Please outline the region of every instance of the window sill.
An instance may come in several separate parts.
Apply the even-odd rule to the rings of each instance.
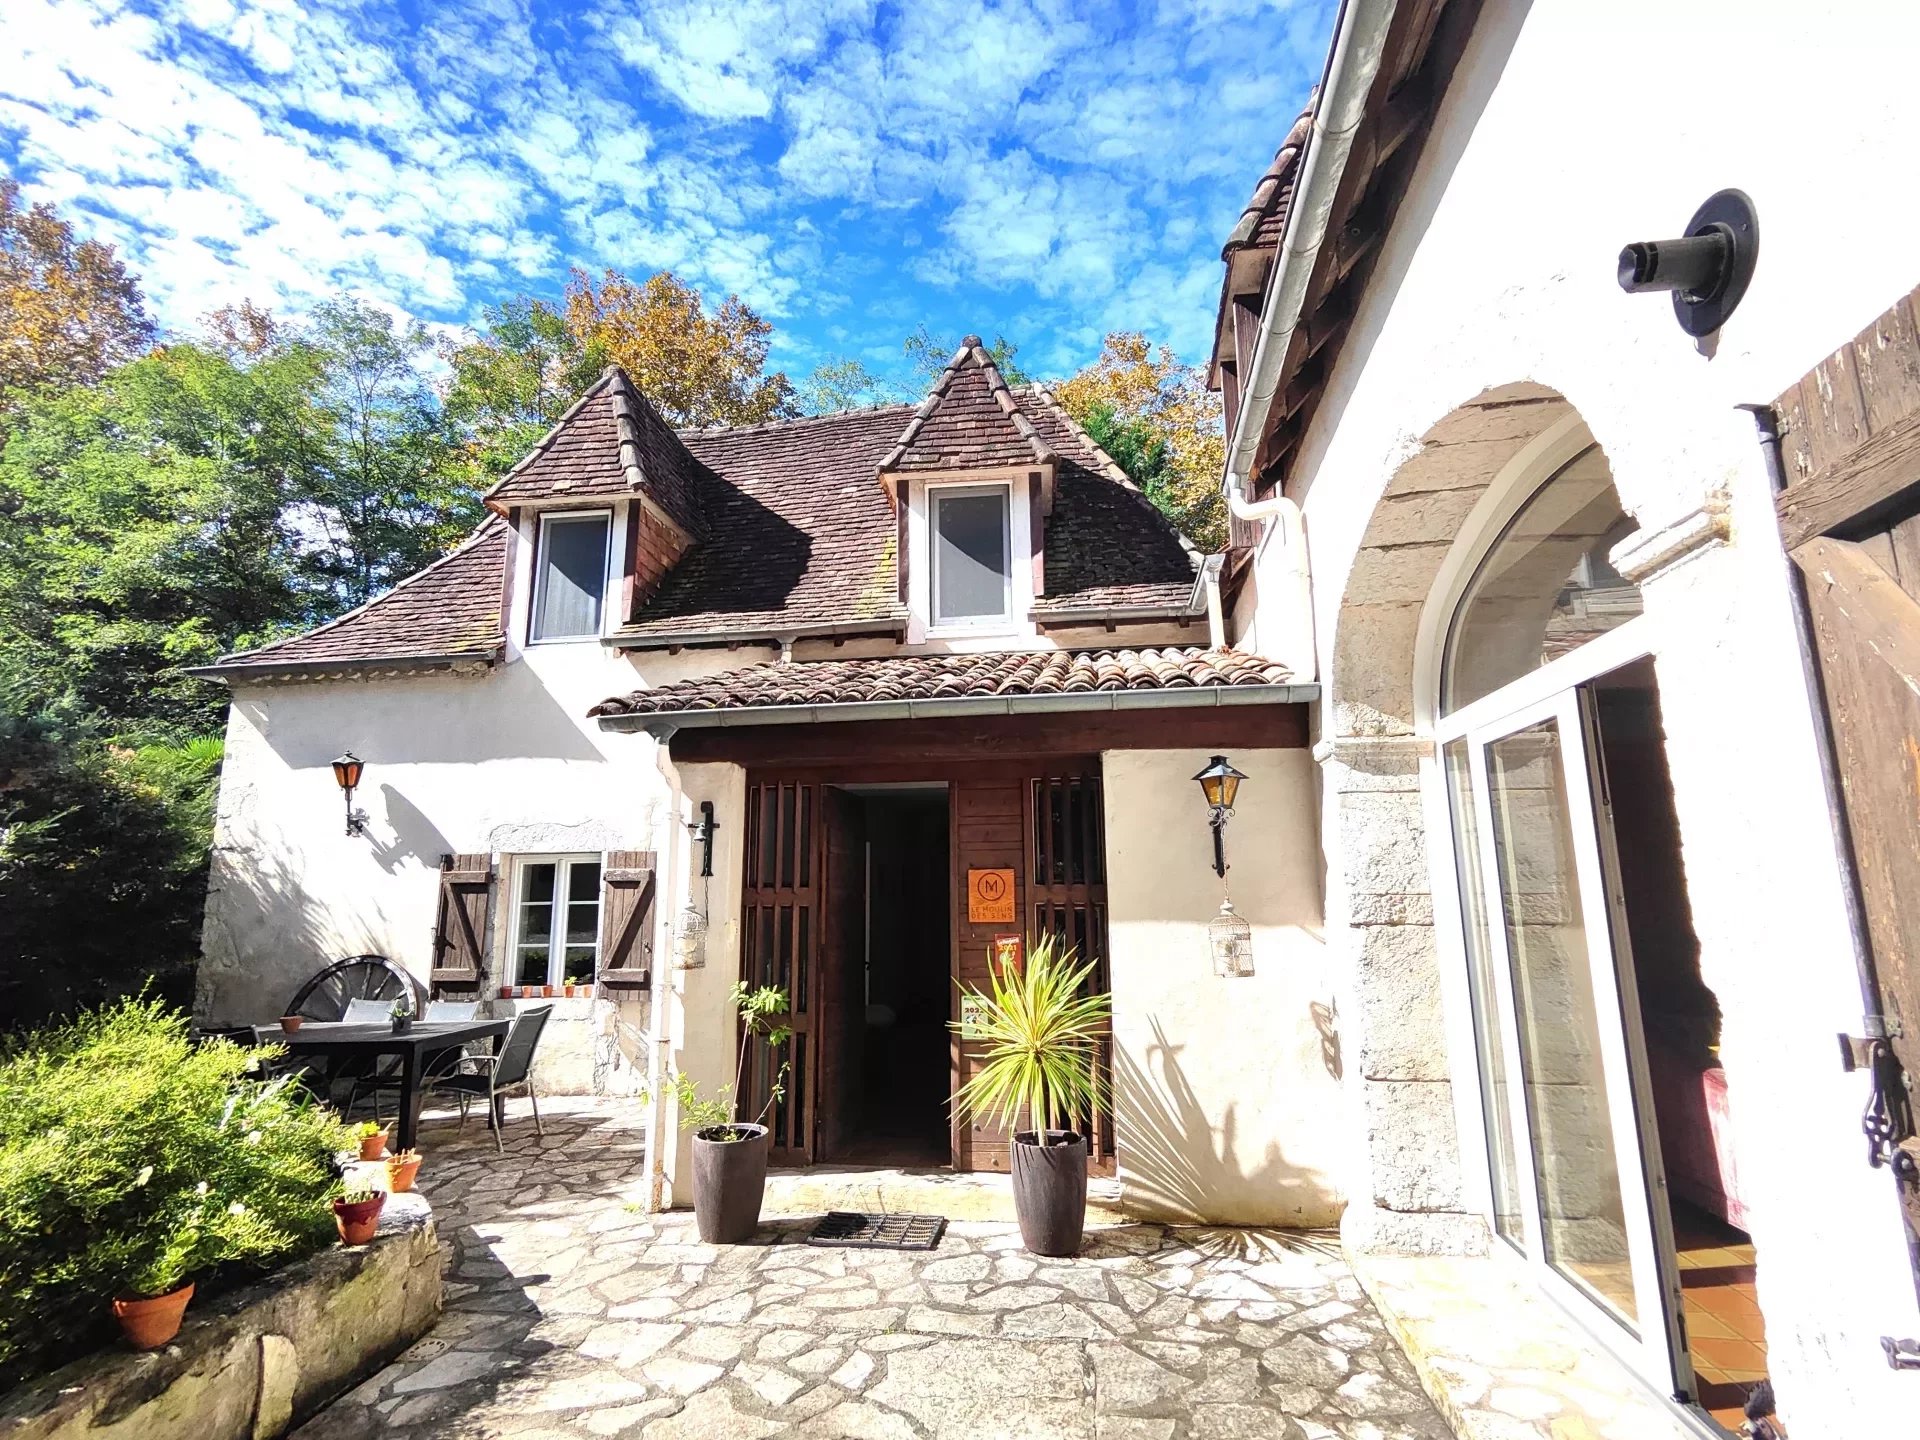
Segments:
[[[498,996],[502,999],[566,998],[594,998],[595,986],[591,983],[557,985],[504,985],[499,987]]]
[[[964,624],[948,623],[930,625],[925,633],[928,639],[981,639],[1017,637],[1025,633],[1023,619],[1003,618],[987,622]]]

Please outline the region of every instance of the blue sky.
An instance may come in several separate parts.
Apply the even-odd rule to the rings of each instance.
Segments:
[[[0,6],[0,71],[0,164],[123,252],[141,273],[158,317],[174,327],[243,296],[288,312],[344,289],[441,326],[474,322],[481,306],[520,292],[556,294],[572,264],[642,274],[669,267],[714,298],[735,291],[777,324],[776,362],[798,378],[820,360],[848,356],[897,375],[902,337],[923,322],[940,336],[1004,333],[1040,373],[1063,374],[1092,357],[1107,329],[1140,329],[1192,359],[1204,352],[1219,282],[1218,246],[1320,72],[1335,0],[1172,0],[1128,5],[922,0],[901,7],[860,0],[605,0],[591,7],[506,0],[300,4],[289,0],[5,0]]]

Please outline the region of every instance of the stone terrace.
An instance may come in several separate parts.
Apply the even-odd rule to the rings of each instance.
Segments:
[[[803,1437],[1085,1437],[1089,1440],[1442,1440],[1449,1434],[1328,1237],[1275,1232],[1123,1226],[1093,1230],[1078,1260],[1040,1260],[1023,1253],[1013,1225],[956,1221],[936,1251],[923,1253],[807,1247],[805,1221],[774,1221],[750,1247],[700,1245],[689,1214],[644,1215],[638,1106],[578,1101],[536,1136],[522,1104],[513,1104],[504,1160],[477,1119],[457,1139],[449,1124],[424,1127],[422,1187],[431,1197],[448,1254],[447,1312],[435,1331],[295,1433],[300,1440],[412,1437]]]

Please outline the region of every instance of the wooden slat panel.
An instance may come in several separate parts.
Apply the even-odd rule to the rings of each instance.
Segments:
[[[1884,313],[1850,347],[1864,405],[1867,433],[1878,433],[1903,416],[1920,410],[1920,327],[1915,326],[1915,297],[1909,294]]]
[[[1777,500],[1783,542],[1790,550],[1814,537],[1842,527],[1870,525],[1875,510],[1899,503],[1908,492],[1920,489],[1920,411],[1911,412],[1857,446],[1843,458],[1816,469],[1814,477],[1791,485]],[[1812,453],[1818,462],[1822,449],[1817,443]],[[1824,432],[1817,427],[1812,433],[1816,441]]]
[[[1920,1075],[1920,604],[1858,545],[1820,537],[1795,550],[1793,560],[1801,568],[1869,943],[1895,1055],[1908,1076]],[[1906,1183],[1899,1188],[1910,1228],[1920,1236],[1920,1191]]]
[[[813,1082],[818,1073],[817,1054],[819,898],[812,883],[818,873],[817,786],[804,781],[750,778],[747,797],[750,851],[743,900],[741,974],[753,986],[776,985],[788,991],[791,1008],[783,1023],[794,1031],[792,1040],[777,1053],[756,1045],[740,1112],[758,1113],[782,1061],[789,1066],[784,1096],[770,1114],[770,1162],[783,1165],[811,1164],[814,1133]]]

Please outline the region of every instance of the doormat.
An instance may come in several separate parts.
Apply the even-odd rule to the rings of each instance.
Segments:
[[[929,1215],[885,1214],[833,1211],[825,1215],[804,1242],[816,1246],[871,1248],[906,1250],[932,1250],[940,1243],[947,1221],[946,1217]]]

